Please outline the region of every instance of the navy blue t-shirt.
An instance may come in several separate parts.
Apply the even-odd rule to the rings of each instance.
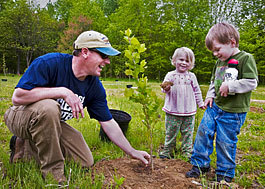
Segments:
[[[72,69],[72,60],[73,56],[68,54],[56,53],[51,53],[41,56],[34,60],[22,77],[15,88],[20,88],[30,90],[36,87],[65,87],[69,89],[78,96],[84,107],[86,107],[91,118],[97,119],[99,121],[106,121],[111,120],[112,116],[107,105],[106,95],[105,90],[102,85],[98,77],[94,76],[87,76],[85,80],[83,81],[78,80],[75,76]],[[69,105],[62,99],[57,99],[57,101],[61,107],[61,120],[65,121],[73,118],[72,111]]]

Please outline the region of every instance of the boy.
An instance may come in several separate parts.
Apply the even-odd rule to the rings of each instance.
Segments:
[[[210,86],[206,96],[205,105],[208,106],[205,112],[198,129],[193,149],[193,153],[190,161],[193,166],[191,170],[186,173],[186,177],[192,177],[196,178],[200,176],[200,173],[204,174],[210,170],[210,160],[209,156],[213,153],[213,143],[215,132],[216,134],[216,146],[217,160],[216,177],[218,182],[224,180],[230,183],[235,175],[235,169],[236,165],[235,161],[236,151],[236,145],[238,140],[237,136],[240,132],[240,129],[244,122],[246,117],[247,111],[249,111],[250,103],[251,91],[257,87],[258,79],[258,75],[255,61],[252,55],[238,49],[240,35],[233,25],[226,23],[218,23],[210,29],[206,37],[206,47],[214,53],[212,54],[218,58],[213,70]],[[238,60],[238,76],[237,80],[227,83],[223,82],[225,70],[228,68],[227,63],[230,59],[234,59]],[[229,92],[237,93],[234,95],[228,95]]]

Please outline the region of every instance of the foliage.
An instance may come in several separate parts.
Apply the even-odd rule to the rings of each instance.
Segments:
[[[100,5],[102,10],[103,10],[105,15],[108,16],[115,12],[115,11],[118,7],[118,0],[97,0],[98,4]]]
[[[74,19],[79,17],[81,15],[85,16],[89,21],[90,19],[90,23],[88,27],[89,30],[93,30],[104,33],[103,32],[103,31],[105,28],[106,22],[106,18],[104,14],[104,13],[100,7],[100,6],[96,1],[86,0],[81,0],[77,1],[73,1],[73,5],[70,11],[70,17],[68,21],[70,21],[74,22]]]
[[[141,53],[145,52],[146,50],[145,44],[141,44],[136,37],[132,36],[131,37],[132,33],[130,29],[128,29],[124,32],[125,36],[124,38],[127,42],[129,44],[127,50],[125,50],[125,56],[130,60],[125,63],[128,69],[125,70],[125,74],[134,78],[138,89],[135,90],[131,88],[125,90],[125,96],[129,97],[129,99],[137,103],[141,104],[144,116],[143,123],[148,128],[150,135],[150,151],[152,168],[153,170],[153,163],[152,159],[153,153],[153,134],[154,126],[158,121],[159,117],[158,108],[160,107],[161,101],[157,96],[155,92],[152,91],[152,88],[148,87],[148,78],[144,74],[147,67],[147,63],[145,59],[141,60]]]
[[[27,64],[22,69],[29,66],[32,60],[33,54],[38,51],[41,52],[46,52],[50,50],[53,50],[56,45],[58,36],[57,25],[55,21],[51,19],[49,15],[44,11],[38,8],[32,7],[28,4],[26,0],[19,0],[14,2],[10,2],[6,4],[6,9],[2,10],[0,16],[0,35],[1,41],[0,39],[1,52],[11,52],[17,56],[17,73],[20,74],[20,61],[24,56]]]
[[[81,15],[77,18],[74,18],[72,22],[69,22],[69,26],[68,26],[67,30],[65,30],[61,36],[60,42],[57,49],[58,51],[63,53],[67,53],[71,54],[71,52],[73,48],[73,43],[78,36],[78,35],[84,31],[89,30],[90,26],[92,23],[93,22],[85,17],[86,16]]]
[[[205,48],[205,36],[212,25],[218,22],[225,21],[232,23],[239,29],[241,37],[240,44],[240,49],[248,52],[254,55],[257,65],[261,82],[264,83],[265,60],[263,55],[264,47],[264,10],[265,2],[262,0],[208,0],[204,1],[194,0],[118,0],[81,0],[77,1],[65,0],[57,0],[54,4],[50,3],[42,9],[26,0],[19,0],[15,1],[5,0],[0,0],[0,57],[4,52],[6,55],[6,64],[10,72],[25,70],[34,58],[45,53],[55,51],[60,51],[68,53],[72,52],[72,44],[77,33],[86,30],[93,30],[98,31],[107,35],[113,47],[123,51],[126,47],[122,34],[118,31],[123,31],[129,27],[133,30],[135,35],[149,47],[142,56],[148,63],[148,67],[145,72],[149,79],[163,80],[166,73],[174,69],[169,60],[176,48],[184,46],[188,47],[193,50],[196,60],[196,65],[193,71],[197,76],[198,80],[205,83],[210,81],[210,73],[217,59]],[[124,61],[126,61],[124,56],[111,58],[111,65],[105,68],[102,74],[106,77],[126,78]],[[82,16],[83,21],[79,20]]]
[[[63,21],[66,26],[68,26],[68,22],[71,16],[70,17],[70,12],[73,6],[74,1],[70,0],[57,0],[54,5],[54,16],[57,20],[62,21]],[[50,10],[52,8],[50,4],[49,6]]]

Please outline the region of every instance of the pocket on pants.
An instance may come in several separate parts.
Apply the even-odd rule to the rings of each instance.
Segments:
[[[10,131],[15,135],[21,138],[25,138],[23,139],[29,138],[29,135],[27,131],[29,129],[27,129],[33,113],[25,110],[25,106],[11,106],[6,112],[4,116],[4,119],[7,126]]]

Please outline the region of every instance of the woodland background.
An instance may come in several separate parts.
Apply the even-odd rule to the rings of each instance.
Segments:
[[[196,59],[196,66],[192,71],[196,74],[199,82],[209,82],[210,74],[216,60],[212,54],[205,46],[205,37],[212,25],[216,23],[225,21],[234,24],[238,29],[241,36],[239,48],[254,55],[257,64],[260,80],[260,84],[265,84],[265,59],[264,55],[265,49],[265,9],[265,0],[158,0],[80,0],[76,1],[70,0],[58,0],[54,3],[49,2],[43,9],[35,3],[27,0],[0,0],[0,73],[18,74],[22,74],[35,58],[49,52],[55,52],[72,53],[72,45],[77,36],[83,31],[88,30],[94,30],[105,34],[109,39],[113,47],[123,52],[127,45],[123,39],[123,34],[119,31],[124,31],[129,27],[141,43],[145,43],[148,50],[142,57],[148,62],[148,67],[146,73],[149,79],[162,81],[167,72],[174,69],[170,62],[170,59],[176,48],[183,46],[189,47],[194,51]],[[101,77],[126,78],[124,74],[125,66],[125,59],[123,55],[116,57],[111,57],[111,64],[105,67]]]

